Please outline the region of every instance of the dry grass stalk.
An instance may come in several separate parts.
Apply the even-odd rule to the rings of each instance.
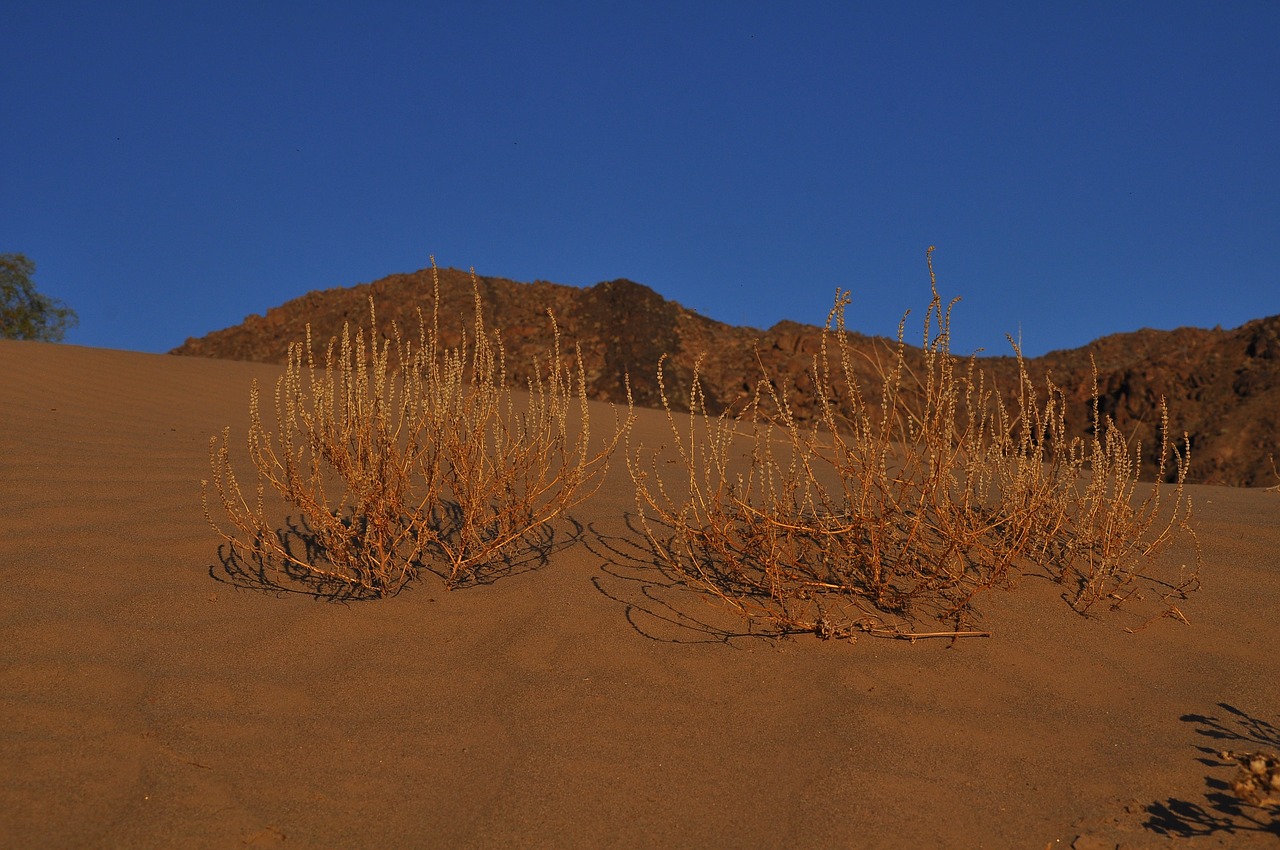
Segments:
[[[1041,400],[1022,366],[1016,411],[1011,414],[972,358],[960,362],[949,353],[951,310],[939,297],[930,255],[932,299],[924,321],[924,365],[919,375],[908,368],[900,323],[896,352],[882,374],[877,398],[867,399],[856,377],[843,318],[850,295],[839,291],[810,371],[819,413],[808,423],[797,418],[763,366],[753,400],[745,410],[709,416],[696,370],[683,428],[667,403],[661,363],[657,376],[675,444],[677,477],[662,473],[656,451],[627,447],[642,524],[662,562],[686,582],[750,620],[775,631],[812,631],[825,638],[871,633],[910,636],[911,623],[932,618],[950,622],[959,637],[977,592],[1009,584],[1030,568],[1046,571],[1069,588],[1070,604],[1083,613],[1102,601],[1122,602],[1145,578],[1163,588],[1166,603],[1197,586],[1197,566],[1171,577],[1156,576],[1157,557],[1180,535],[1192,540],[1190,500],[1183,487],[1190,451],[1171,447],[1165,418],[1163,455],[1174,459],[1173,492],[1157,483],[1136,506],[1139,447],[1130,447],[1111,420],[1098,421],[1090,441],[1067,437],[1064,393],[1050,381]],[[751,446],[746,460],[738,447],[743,439]]]
[[[425,568],[439,573],[450,587],[465,581],[595,492],[611,454],[631,422],[616,420],[613,434],[593,450],[581,357],[576,372],[562,355],[558,328],[549,313],[555,343],[528,383],[528,400],[517,400],[507,381],[500,333],[485,328],[477,282],[474,327],[455,348],[443,347],[439,331],[439,283],[437,274],[430,325],[420,313],[417,340],[407,339],[393,323],[390,337],[380,339],[372,298],[368,331],[345,326],[340,340],[331,338],[319,369],[308,329],[306,342],[291,345],[286,371],[275,387],[275,432],[265,425],[256,381],[251,391],[248,451],[257,475],[253,498],[246,497],[232,468],[229,429],[210,442],[212,484],[233,528],[227,533],[209,515],[209,482],[203,482],[206,517],[232,550],[285,572],[379,596],[394,593]],[[267,487],[300,514],[309,537],[304,551],[298,552],[267,506]]]

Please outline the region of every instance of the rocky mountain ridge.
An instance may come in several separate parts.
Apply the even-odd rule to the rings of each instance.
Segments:
[[[614,280],[583,289],[546,282],[521,283],[501,278],[477,276],[486,327],[501,328],[508,374],[522,383],[536,354],[546,350],[552,333],[547,311],[554,313],[567,352],[581,355],[591,398],[623,401],[628,373],[637,405],[659,406],[656,366],[663,355],[667,394],[674,408],[685,409],[696,364],[710,410],[718,411],[749,399],[763,366],[800,416],[813,411],[809,369],[821,346],[822,328],[784,320],[767,330],[731,326],[699,315],[631,280]],[[1078,349],[1058,351],[1025,361],[1043,399],[1043,377],[1049,375],[1069,398],[1068,424],[1075,433],[1087,433],[1091,419],[1092,362],[1097,364],[1101,411],[1141,440],[1147,473],[1154,474],[1159,438],[1159,398],[1169,401],[1171,435],[1189,434],[1193,453],[1191,481],[1240,486],[1270,486],[1278,483],[1271,456],[1280,453],[1280,315],[1229,330],[1185,328],[1169,331],[1143,330],[1104,337]],[[304,339],[308,322],[318,347],[349,323],[369,326],[368,298],[375,300],[379,327],[385,333],[393,320],[404,331],[416,334],[418,309],[431,321],[433,273],[429,269],[350,287],[314,291],[233,326],[184,343],[173,354],[283,363],[290,342]],[[472,275],[455,269],[440,269],[440,313],[443,342],[455,345],[463,328],[475,324]],[[863,388],[879,386],[876,363],[888,363],[897,341],[849,333],[856,371]],[[978,362],[1006,395],[1017,388],[1017,361],[1010,357],[981,357]],[[906,346],[908,366],[923,364],[921,349]]]

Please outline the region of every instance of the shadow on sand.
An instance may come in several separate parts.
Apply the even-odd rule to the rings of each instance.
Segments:
[[[705,595],[688,587],[674,575],[654,550],[636,515],[627,512],[625,519],[628,535],[608,534],[593,524],[584,540],[585,547],[601,560],[600,574],[591,579],[598,593],[623,606],[627,621],[636,632],[651,640],[680,644],[711,643],[731,644],[735,638],[778,639],[787,636],[776,632],[751,631],[750,622],[731,613]]]
[[[380,594],[371,589],[319,575],[292,563],[268,562],[259,555],[225,543],[218,547],[218,563],[208,566],[209,576],[216,581],[242,589],[279,594],[297,594],[332,602],[361,601],[380,598]],[[479,565],[463,579],[452,584],[450,589],[459,589],[492,584],[501,579],[544,568],[553,554],[578,542],[583,537],[583,525],[570,519],[557,526],[545,525],[532,530],[515,544],[497,553],[489,560]],[[281,543],[292,557],[309,564],[324,564],[328,560],[316,533],[303,517],[288,516],[276,533]],[[448,581],[448,572],[441,560],[414,564],[418,579],[432,573],[443,582]],[[391,595],[395,595],[418,582],[416,578]]]
[[[1143,824],[1145,828],[1163,836],[1185,838],[1196,836],[1259,833],[1280,835],[1280,807],[1258,807],[1247,804],[1232,793],[1223,773],[1206,775],[1203,803],[1172,798],[1147,806],[1148,819]],[[1195,760],[1208,768],[1235,770],[1236,763],[1219,759],[1220,751],[1233,748],[1280,750],[1280,727],[1226,703],[1218,703],[1226,717],[1198,714],[1186,714],[1179,719],[1195,726],[1195,734],[1215,741],[1215,746],[1196,745],[1195,749],[1202,754]]]

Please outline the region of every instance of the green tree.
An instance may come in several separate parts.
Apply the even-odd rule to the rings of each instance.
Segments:
[[[0,338],[48,341],[61,341],[68,329],[79,323],[76,313],[62,301],[37,292],[32,279],[36,264],[22,253],[0,254]]]

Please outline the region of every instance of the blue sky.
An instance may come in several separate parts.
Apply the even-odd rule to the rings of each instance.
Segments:
[[[883,3],[617,2],[110,3],[6,0],[1,57],[0,252],[24,252],[37,263],[36,286],[72,305],[82,319],[68,343],[159,352],[315,289],[349,285],[438,263],[496,276],[582,286],[626,276],[717,320],[765,328],[784,318],[821,324],[837,286],[853,290],[852,328],[891,335],[903,310],[928,303],[925,249],[933,244],[943,294],[964,296],[955,316],[954,350],[1005,352],[1004,333],[1021,334],[1028,353],[1078,346],[1104,334],[1145,327],[1232,326],[1280,311],[1276,242],[1280,229],[1280,2]]]

